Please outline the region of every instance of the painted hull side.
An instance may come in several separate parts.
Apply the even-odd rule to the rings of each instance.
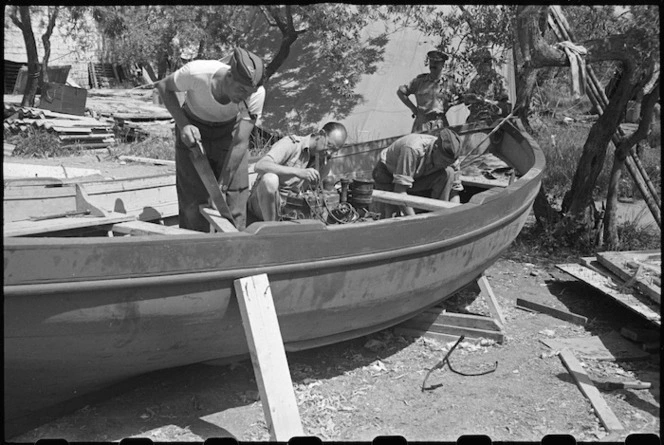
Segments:
[[[5,313],[30,314],[19,321],[5,316],[5,327],[16,336],[5,337],[5,378],[13,384],[6,389],[7,413],[33,409],[35,398],[48,405],[78,394],[87,393],[124,378],[154,370],[245,354],[247,350],[236,300],[231,298],[230,282],[211,282],[197,290],[192,285],[116,290],[96,293],[93,303],[88,292],[67,293],[6,301]],[[301,272],[269,275],[284,340],[288,350],[309,348],[352,338],[388,327],[407,319],[448,296],[477,276],[493,262],[515,237],[525,220],[526,213],[492,233],[473,242],[439,249],[424,256],[412,256],[386,263],[376,262],[353,268],[333,267],[319,270],[316,274]],[[11,406],[28,400],[28,407]],[[46,382],[37,387],[33,382]]]
[[[238,308],[232,291],[234,279],[258,273],[268,273],[284,340],[289,350],[304,349],[353,338],[397,324],[448,297],[488,268],[516,237],[525,222],[539,188],[543,156],[537,147],[521,147],[525,155],[536,149],[536,158],[527,174],[503,191],[486,191],[473,202],[455,208],[406,218],[343,226],[325,226],[319,223],[260,223],[245,233],[162,238],[150,237],[95,239],[4,239],[5,405],[7,417],[19,416],[40,406],[46,406],[98,389],[128,377],[160,369],[246,354],[247,349]]]

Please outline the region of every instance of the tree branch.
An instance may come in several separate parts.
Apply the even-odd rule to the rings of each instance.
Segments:
[[[12,21],[19,29],[23,29],[23,24],[19,18],[17,14],[18,14],[18,7],[16,6],[12,6],[14,7],[11,7],[10,17]]]
[[[616,154],[622,161],[626,158],[632,146],[636,145],[640,141],[647,137],[651,124],[654,107],[659,99],[660,93],[660,79],[658,78],[655,83],[652,90],[647,94],[643,98],[639,125],[636,131],[635,131],[627,137],[623,138],[616,150]]]
[[[270,14],[266,11],[265,6],[259,6],[260,11],[261,11],[265,18],[269,26],[274,27],[278,26],[277,25],[276,21],[274,20]]]

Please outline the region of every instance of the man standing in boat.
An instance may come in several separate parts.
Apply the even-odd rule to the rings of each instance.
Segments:
[[[412,194],[446,201],[459,202],[460,198],[458,192],[454,187],[455,165],[460,153],[460,140],[458,135],[449,128],[444,128],[439,132],[438,136],[415,133],[403,136],[381,151],[379,160],[373,170],[372,175],[375,189],[405,194],[408,192]],[[399,211],[406,215],[415,215],[414,208],[405,205],[399,206],[381,204],[381,218],[388,218]]]
[[[288,195],[292,193],[297,194],[301,191],[314,188],[329,171],[328,161],[331,154],[341,148],[345,143],[347,136],[346,128],[338,122],[328,122],[317,133],[306,136],[286,136],[275,143],[267,154],[257,162],[254,168],[259,175],[251,190],[248,206],[250,212],[258,219],[264,221],[274,221],[278,220]]]
[[[219,181],[237,228],[243,230],[246,222],[246,206],[249,193],[248,170],[248,150],[250,134],[261,116],[265,97],[263,82],[264,64],[260,57],[242,48],[236,48],[227,63],[215,60],[196,60],[188,63],[156,84],[156,88],[175,121],[176,181],[179,209],[179,224],[181,228],[209,232],[209,224],[199,211],[199,205],[207,203],[209,196],[189,156],[190,147],[200,141],[214,173]],[[186,92],[186,97],[182,106],[175,92]]]
[[[444,68],[445,62],[449,59],[448,55],[440,51],[435,50],[427,52],[427,62],[431,72],[418,75],[409,84],[401,85],[397,91],[397,97],[410,109],[415,120],[411,132],[416,133],[449,126],[446,115],[450,107],[456,104],[456,100],[460,92],[453,77],[452,73]],[[408,96],[415,95],[417,105],[413,104]]]

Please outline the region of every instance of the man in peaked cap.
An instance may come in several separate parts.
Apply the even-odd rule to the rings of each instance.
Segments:
[[[381,151],[379,160],[374,168],[372,175],[375,182],[374,187],[378,190],[392,191],[398,193],[409,193],[441,200],[460,202],[458,191],[454,190],[453,184],[455,171],[453,167],[460,154],[461,146],[459,136],[449,128],[443,128],[437,135],[421,134],[414,133],[403,136]],[[413,208],[403,205],[399,209],[391,205],[382,205],[380,210],[382,218],[391,217],[394,212],[399,210],[406,215],[415,215]]]
[[[434,50],[427,53],[427,62],[431,72],[418,75],[409,84],[401,85],[397,91],[397,97],[410,109],[415,120],[411,132],[418,132],[427,131],[437,128],[449,126],[445,113],[454,105],[460,90],[456,84],[451,73],[443,68],[445,63],[450,57],[442,51]],[[408,96],[415,95],[417,105],[413,104]]]
[[[260,57],[242,48],[235,48],[231,57],[220,60],[195,60],[188,63],[156,84],[156,88],[176,123],[176,185],[178,197],[180,228],[209,232],[209,224],[199,211],[199,205],[207,203],[209,196],[189,156],[190,147],[200,141],[213,171],[219,182],[238,229],[243,230],[246,222],[246,206],[249,194],[248,165],[248,151],[250,134],[261,116],[265,99],[265,90],[263,86],[264,64]],[[187,92],[182,105],[175,92]]]

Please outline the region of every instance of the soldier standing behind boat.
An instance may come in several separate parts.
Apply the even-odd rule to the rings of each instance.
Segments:
[[[456,100],[460,92],[451,72],[444,68],[445,63],[449,58],[448,54],[436,50],[427,52],[427,63],[430,69],[429,73],[420,74],[408,84],[402,85],[397,89],[397,97],[410,109],[415,120],[411,132],[421,132],[449,126],[446,114],[450,107],[456,104]],[[408,96],[415,95],[417,105],[413,104]]]
[[[263,83],[264,64],[261,58],[243,48],[236,48],[228,63],[215,60],[198,60],[192,61],[157,83],[156,87],[165,105],[175,120],[176,181],[179,209],[179,226],[183,228],[205,232],[209,231],[209,224],[199,211],[199,205],[207,203],[209,196],[189,156],[190,147],[200,141],[214,173],[222,185],[222,189],[238,229],[243,230],[246,222],[246,206],[249,193],[248,168],[248,148],[250,135],[261,115],[265,98]],[[186,92],[186,97],[182,107],[175,92]]]
[[[454,187],[455,164],[459,156],[461,143],[458,135],[449,128],[443,128],[437,136],[426,134],[411,134],[403,136],[381,151],[380,159],[374,168],[372,174],[375,184],[375,189],[379,190],[392,191],[396,193],[410,193],[437,199],[459,202],[460,198],[458,192]],[[381,218],[390,218],[395,211],[401,210],[406,215],[415,215],[413,208],[404,205],[399,209],[392,205],[380,204]]]
[[[511,109],[511,105],[508,100],[508,94],[505,84],[504,78],[493,69],[493,60],[489,51],[484,48],[471,57],[471,61],[475,67],[477,72],[476,76],[472,79],[468,89],[463,96],[464,103],[469,109],[470,113],[466,121],[467,123],[478,122],[484,122],[489,124],[497,119],[508,115]]]
[[[302,191],[313,188],[327,175],[329,168],[327,161],[330,155],[342,147],[347,137],[347,130],[342,124],[335,122],[328,122],[317,133],[306,136],[286,136],[275,143],[267,154],[258,161],[254,168],[259,175],[252,189],[248,205],[250,212],[260,220],[265,221],[274,221],[279,219],[289,194],[298,195]]]

